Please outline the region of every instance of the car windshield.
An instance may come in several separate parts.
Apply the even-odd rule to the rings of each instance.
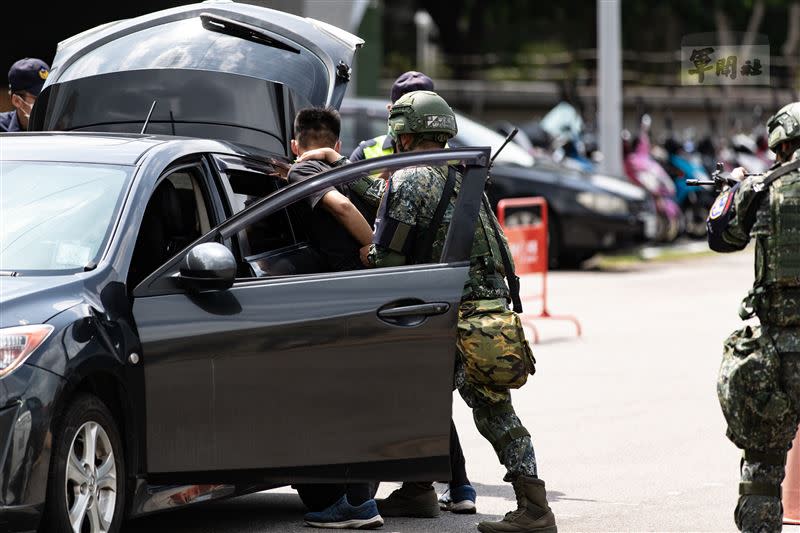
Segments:
[[[455,143],[465,146],[491,146],[493,155],[500,148],[505,140],[503,136],[461,114],[457,115],[458,134],[455,139]],[[505,147],[496,160],[496,163],[503,164],[511,164],[528,167],[533,165],[534,161],[533,157],[520,147],[512,142]]]
[[[0,166],[0,271],[27,274],[52,274],[79,271],[98,260],[112,229],[123,198],[123,192],[132,173],[132,167],[106,165],[17,161],[4,161]]]

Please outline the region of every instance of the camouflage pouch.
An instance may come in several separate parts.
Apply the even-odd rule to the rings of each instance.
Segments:
[[[752,328],[748,326],[735,332],[726,339],[717,385],[718,396],[722,410],[728,424],[727,437],[740,448],[747,450],[772,450],[786,448],[795,436],[796,428],[792,401],[781,385],[781,364],[780,357],[768,335],[762,335],[760,327]]]
[[[467,381],[496,389],[518,388],[525,384],[528,375],[535,372],[535,360],[529,345],[525,337],[521,322],[517,314],[507,308],[505,299],[494,299],[490,300],[474,300],[462,302],[459,312],[457,347],[463,359]]]

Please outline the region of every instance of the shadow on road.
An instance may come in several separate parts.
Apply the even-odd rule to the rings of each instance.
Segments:
[[[478,505],[480,506],[480,496],[503,498],[509,501],[509,511],[516,502],[512,486],[508,483],[498,484],[485,484],[472,482],[472,484],[478,494]],[[548,489],[547,492],[547,498],[549,503],[561,501],[571,501],[594,502],[598,500],[566,497],[565,493]]]
[[[300,529],[303,525],[302,518],[306,509],[296,494],[272,493],[258,493],[227,500],[198,504],[181,509],[130,521],[123,529],[123,533],[152,533],[156,531],[207,533],[223,531],[231,532],[284,531],[286,526],[275,528],[275,524],[296,524]]]

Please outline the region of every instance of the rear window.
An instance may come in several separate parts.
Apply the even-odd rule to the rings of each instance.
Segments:
[[[89,52],[70,65],[59,80],[60,83],[84,77],[123,71],[157,69],[206,70],[239,75],[279,82],[290,88],[298,95],[310,102],[325,102],[327,98],[328,82],[327,70],[321,60],[309,51],[301,47],[298,53],[207,30],[202,25],[200,17],[162,24],[119,37]],[[214,101],[213,106],[226,106],[225,101]]]

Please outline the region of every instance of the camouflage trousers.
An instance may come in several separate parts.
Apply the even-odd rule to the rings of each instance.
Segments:
[[[473,411],[473,416],[480,433],[488,440],[495,450],[499,460],[506,468],[505,481],[510,482],[521,475],[537,477],[537,468],[533,445],[530,436],[526,434],[509,440],[506,436],[521,428],[524,432],[524,427],[513,409],[510,392],[490,389],[482,385],[474,384],[467,380],[464,364],[461,355],[456,353],[455,385],[464,401]],[[482,419],[482,413],[490,412],[488,418]]]
[[[762,328],[775,342],[775,347],[779,354],[780,364],[778,375],[780,387],[790,399],[793,416],[787,417],[784,423],[790,426],[783,431],[772,431],[765,450],[756,450],[774,457],[760,459],[757,454],[752,458],[745,450],[745,456],[740,465],[741,481],[746,484],[755,484],[774,488],[775,494],[770,496],[755,494],[740,496],[735,512],[735,522],[740,531],[748,533],[769,533],[781,531],[783,511],[779,489],[785,475],[785,467],[779,459],[784,458],[792,443],[786,435],[793,435],[800,419],[800,337],[796,329],[766,327]]]

